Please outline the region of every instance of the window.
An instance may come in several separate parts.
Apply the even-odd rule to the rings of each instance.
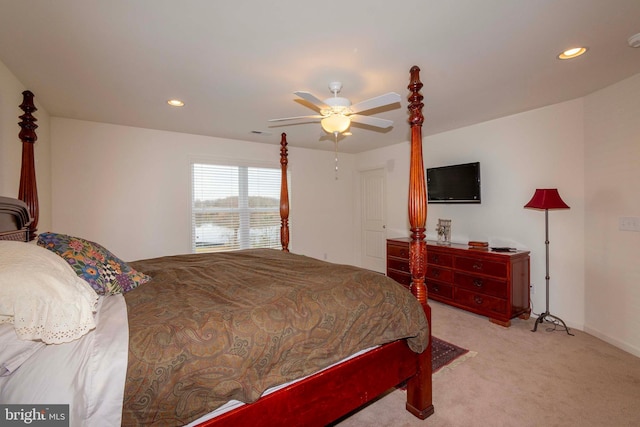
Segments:
[[[192,163],[192,252],[212,252],[254,248],[281,248],[280,237],[280,190],[281,172],[279,168],[272,168]]]

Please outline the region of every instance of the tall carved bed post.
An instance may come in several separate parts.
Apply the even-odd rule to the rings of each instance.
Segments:
[[[289,211],[289,203],[288,192],[287,175],[288,157],[286,133],[282,133],[281,136],[280,164],[281,164],[281,187],[280,204],[281,230],[281,237],[282,251],[289,252],[288,246],[289,242],[289,227],[288,223]]]
[[[22,142],[22,162],[18,198],[26,203],[33,221],[29,226],[29,232],[28,241],[35,240],[39,214],[39,210],[34,158],[34,145],[37,139],[36,130],[38,126],[36,123],[37,119],[31,114],[38,109],[34,105],[34,94],[28,90],[23,92],[23,101],[20,107],[25,113],[18,118],[22,119],[19,123],[20,128],[19,137]]]
[[[423,165],[422,142],[422,135],[421,130],[424,119],[422,112],[423,104],[423,97],[420,93],[422,86],[419,75],[420,70],[418,66],[413,66],[410,71],[410,83],[408,87],[411,93],[409,97],[409,106],[411,134],[410,171],[408,205],[411,239],[409,252],[410,256],[411,290],[414,295],[422,305],[431,329],[431,310],[427,300],[428,294],[425,282],[426,264],[426,252],[425,231],[427,212],[425,172]],[[407,389],[407,410],[422,419],[426,418],[434,412],[432,401],[432,345],[431,340],[426,350],[421,354],[423,370],[415,377],[410,380]]]

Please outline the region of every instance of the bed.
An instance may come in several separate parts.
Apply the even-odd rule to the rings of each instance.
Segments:
[[[0,402],[25,404],[70,402],[71,425],[168,425],[237,426],[327,425],[405,381],[407,396],[406,409],[421,420],[432,414],[430,311],[425,283],[426,188],[422,155],[422,100],[419,67],[410,69],[409,122],[412,129],[408,211],[411,237],[410,250],[411,292],[385,276],[350,266],[340,266],[289,252],[286,134],[282,134],[280,154],[282,170],[281,217],[282,250],[249,250],[230,253],[180,255],[125,263],[97,243],[54,233],[36,234],[38,212],[32,149],[35,138],[33,94],[25,92],[20,138],[23,143],[23,168],[18,201],[0,200],[0,238],[20,262],[27,262],[19,251],[34,252],[54,264],[69,246],[84,245],[87,253],[98,254],[128,279],[106,286],[92,281],[90,262],[74,271],[73,287],[84,287],[82,294],[91,311],[76,310],[85,321],[80,337],[56,342],[60,334],[34,334],[34,328],[19,328],[17,314],[12,323],[0,323],[0,339],[21,332],[26,339],[11,342],[24,360],[0,376]],[[75,353],[90,354],[89,362],[71,360]],[[48,387],[57,400],[43,402]],[[38,245],[15,242],[17,236],[26,241],[38,239]],[[87,284],[104,295],[86,291]],[[36,397],[27,397],[36,388]],[[61,366],[70,365],[68,374]]]

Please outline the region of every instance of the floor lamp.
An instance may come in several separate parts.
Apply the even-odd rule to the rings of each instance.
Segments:
[[[557,317],[550,314],[549,309],[549,238],[548,211],[551,209],[567,209],[571,208],[561,199],[557,189],[536,189],[532,199],[523,207],[528,208],[543,210],[545,211],[545,235],[546,257],[546,310],[539,315],[532,330],[534,333],[537,329],[538,325],[542,323],[545,319],[552,319],[547,321],[556,324],[561,323],[569,335],[572,335],[569,330],[564,321]]]

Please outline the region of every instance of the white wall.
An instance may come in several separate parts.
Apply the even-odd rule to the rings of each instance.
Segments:
[[[354,155],[338,153],[338,174],[335,173],[335,153],[331,151],[324,151],[296,148],[289,148],[289,166],[291,170],[292,182],[290,190],[292,207],[291,214],[293,248],[294,252],[333,262],[347,264],[358,264],[354,259],[353,218],[354,202],[355,196],[351,181],[354,165]]]
[[[560,317],[570,326],[582,329],[584,325],[584,198],[583,100],[579,99],[423,138],[424,168],[453,164],[480,161],[481,167],[482,203],[478,205],[434,204],[428,206],[427,239],[436,240],[435,228],[439,218],[452,219],[452,241],[466,243],[470,240],[485,240],[496,246],[511,246],[531,251],[531,281],[536,289],[532,297],[534,313],[545,311],[545,247],[544,212],[523,208],[537,188],[558,188],[562,197],[572,209],[550,212],[550,312]],[[389,162],[396,166],[387,174],[388,208],[388,237],[408,236],[407,208],[409,143],[403,143],[361,154],[357,157],[356,168],[360,170]]]
[[[201,136],[58,118],[52,118],[53,210],[53,231],[77,235],[100,243],[124,259],[130,260],[190,252],[190,160],[195,157],[232,158],[272,162],[275,167],[279,167],[280,137],[274,140],[275,144],[261,144]],[[353,263],[351,220],[353,208],[350,181],[335,180],[333,152],[311,150],[289,147],[289,165],[292,182],[290,189],[291,251],[342,263]],[[353,162],[353,155],[340,154],[340,174],[350,178]]]
[[[586,308],[585,330],[640,357],[640,232],[618,230],[619,217],[640,217],[640,73],[633,77],[585,97],[585,181],[586,219],[585,223],[586,261]]]
[[[584,325],[584,192],[583,105],[580,99],[503,118],[430,137],[425,139],[424,152],[428,154],[425,167],[477,161],[481,162],[482,203],[478,205],[431,205],[428,228],[433,238],[437,218],[452,219],[452,241],[485,240],[496,246],[511,246],[531,251],[531,280],[535,293],[531,296],[534,313],[545,311],[545,212],[523,208],[533,195],[536,188],[556,188],[571,210],[549,211],[550,269],[550,312],[561,318],[569,325],[582,329]]]
[[[25,114],[19,107],[23,100],[22,92],[27,89],[21,83],[1,61],[0,64],[0,196],[18,198],[22,149],[22,143],[18,136],[20,129],[18,124],[20,115]],[[49,115],[41,106],[38,101],[38,96],[36,92],[34,99],[37,110],[33,114],[37,121],[36,133],[38,137],[34,147],[34,154],[39,201],[39,217],[38,230],[49,228],[51,223],[51,206],[50,165]]]

